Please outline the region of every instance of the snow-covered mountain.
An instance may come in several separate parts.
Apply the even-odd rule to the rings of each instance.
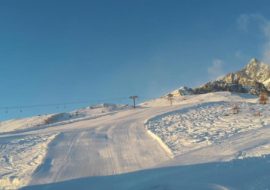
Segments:
[[[245,68],[240,71],[233,73],[231,73],[227,75],[223,78],[221,80],[227,83],[238,84],[242,85],[244,87],[251,87],[260,86],[262,83],[269,91],[270,89],[270,65],[264,63],[254,58],[250,60],[250,61]]]
[[[168,98],[158,98],[141,103],[138,110],[126,105],[106,104],[101,104],[78,109],[71,112],[53,114],[0,122],[0,190],[19,189],[26,190],[83,189],[104,190],[112,189],[127,190],[166,189],[198,189],[202,190],[241,189],[251,189],[262,190],[269,189],[270,153],[270,107],[258,103],[258,97],[250,94],[243,94],[228,92],[212,92],[219,91],[247,92],[256,94],[266,89],[269,79],[269,66],[254,59],[243,69],[196,89],[184,87],[171,92],[175,97],[172,105]]]
[[[189,88],[185,86],[184,87],[180,87],[180,88],[175,90],[169,93],[171,94],[175,97],[180,96],[190,95],[193,94],[193,89]]]
[[[260,94],[261,91],[270,91],[270,65],[264,63],[254,58],[249,61],[249,62],[242,70],[232,73],[230,73],[225,76],[213,81],[211,81],[201,86],[192,89],[187,87],[182,87],[170,93],[175,96],[180,96],[188,94],[200,94],[219,91],[226,91],[244,93],[248,93],[256,95]]]
[[[125,106],[105,104],[78,109],[73,112],[36,118],[21,119],[20,121],[10,121],[0,126],[0,190],[18,189],[24,186],[23,190],[46,190],[63,189],[72,190],[78,188],[84,190],[90,189],[99,190],[116,189],[123,190],[170,189],[203,189],[207,190],[234,189],[253,189],[260,190],[269,188],[269,172],[270,137],[270,107],[257,103],[257,97],[246,94],[235,94],[228,92],[216,92],[205,94],[180,96],[175,98],[172,107],[166,98],[155,99],[141,104],[139,109],[131,109]],[[49,117],[50,123],[39,127],[34,125],[39,122],[43,123]],[[21,130],[19,123],[28,124],[29,128]],[[238,114],[234,109],[234,105],[238,105]],[[13,130],[7,132],[8,127]]]
[[[265,85],[265,86],[269,91],[270,87],[270,65],[268,64],[266,64],[254,58],[250,61],[250,62],[243,70],[239,72],[241,77],[239,77],[248,80],[255,80]],[[244,81],[243,82],[244,84]]]

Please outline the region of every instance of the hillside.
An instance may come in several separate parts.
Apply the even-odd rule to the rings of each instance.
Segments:
[[[205,94],[181,96],[175,99],[173,106],[169,106],[168,100],[161,98],[142,103],[138,109],[131,109],[127,107],[112,105],[105,105],[89,107],[66,114],[71,115],[76,112],[92,114],[103,113],[97,117],[88,117],[79,120],[74,118],[59,121],[53,124],[35,128],[35,127],[22,130],[18,127],[9,132],[4,127],[2,132],[0,126],[0,177],[1,189],[15,189],[25,186],[21,189],[73,189],[77,187],[81,189],[117,189],[121,190],[134,189],[177,189],[181,188],[210,189],[263,189],[268,185],[264,171],[267,171],[270,142],[269,119],[270,110],[268,106],[257,104],[257,97],[241,94],[233,94],[229,92],[217,92]],[[249,184],[236,180],[240,174],[242,179],[249,179]],[[235,114],[233,108],[236,104],[239,108],[239,113]],[[245,167],[250,164],[254,166],[254,161],[259,167]],[[28,118],[27,123],[33,122]],[[10,121],[11,128],[14,121]],[[257,174],[255,179],[253,172]]]

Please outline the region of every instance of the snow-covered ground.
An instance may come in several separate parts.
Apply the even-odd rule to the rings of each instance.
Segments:
[[[50,142],[54,139],[57,134],[44,134],[38,135],[21,136],[14,138],[11,137],[7,138],[1,138],[0,141],[0,185],[1,189],[16,189],[24,185],[28,184],[30,180],[32,175],[39,165],[42,163],[47,151],[47,147]]]
[[[39,166],[44,162],[49,143],[62,131],[56,132],[46,132],[39,134],[39,132],[27,135],[21,134],[24,132],[29,132],[42,129],[47,129],[50,127],[55,127],[85,120],[89,120],[108,115],[113,115],[116,111],[131,109],[125,105],[103,104],[93,106],[73,111],[73,112],[37,116],[28,118],[5,121],[0,123],[0,135],[3,134],[0,138],[0,189],[16,189],[29,183],[32,176]]]
[[[236,134],[250,131],[255,129],[264,127],[270,124],[270,107],[268,106],[258,104],[241,102],[237,103],[237,102],[232,103],[228,102],[217,102],[200,104],[161,115],[148,120],[146,123],[147,129],[159,137],[172,151],[174,155],[178,155],[212,144],[218,144],[223,141]],[[270,153],[270,149],[265,148],[268,152],[266,153]]]
[[[228,92],[220,92],[206,94],[178,97],[173,101],[173,106],[169,106],[169,102],[164,98],[157,99],[142,103],[138,109],[131,109],[125,106],[103,105],[86,108],[69,113],[42,116],[14,121],[8,121],[0,126],[0,189],[26,186],[22,189],[89,189],[100,190],[115,189],[119,190],[172,189],[219,189],[254,189],[258,190],[270,189],[269,179],[270,175],[270,137],[270,110],[268,105],[258,105],[256,97],[240,94],[232,94]],[[239,106],[239,113],[235,113],[234,106]]]
[[[57,126],[69,123],[76,122],[83,120],[95,119],[95,118],[103,116],[109,114],[113,114],[118,111],[121,110],[130,109],[130,107],[126,105],[106,104],[107,103],[103,104],[102,104],[91,106],[73,111],[69,113],[59,113],[53,114],[43,115],[27,118],[10,120],[6,121],[0,122],[0,133],[17,132],[28,131],[30,130],[44,128],[53,126]]]

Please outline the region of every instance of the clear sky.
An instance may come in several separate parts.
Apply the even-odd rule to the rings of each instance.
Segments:
[[[193,87],[201,84],[222,74],[242,68],[253,56],[263,60],[268,60],[268,50],[270,46],[270,2],[266,0],[150,0],[52,0],[2,0],[0,4],[0,84],[1,92],[0,107],[42,104],[52,104],[64,102],[85,101],[89,104],[105,101],[110,102],[128,102],[119,98],[135,95],[145,98],[158,97],[169,91],[184,85]],[[0,119],[30,115],[48,112],[64,111],[80,105],[67,106],[66,108],[54,106],[43,108],[9,110],[7,114],[5,109],[0,109]]]

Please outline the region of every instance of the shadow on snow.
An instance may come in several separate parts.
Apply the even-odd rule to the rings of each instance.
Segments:
[[[47,184],[35,185],[22,188],[22,190],[41,190],[39,189],[54,190],[62,189],[69,190],[146,190],[220,190],[224,190],[228,189],[233,190],[255,190],[270,189],[270,155],[258,158],[248,158],[240,160],[235,160],[228,162],[218,162],[192,165],[168,167],[153,169],[143,170],[135,172],[109,176],[89,177],[69,180],[55,183]]]

